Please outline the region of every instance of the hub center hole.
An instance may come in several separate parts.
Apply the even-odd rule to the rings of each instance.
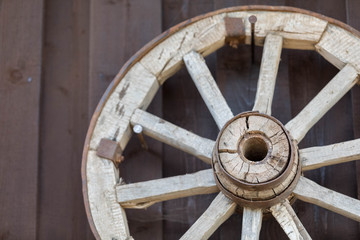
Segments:
[[[247,159],[251,161],[256,162],[263,160],[266,156],[268,152],[268,147],[266,143],[262,138],[258,137],[253,137],[246,140],[245,141],[241,148],[241,150],[243,154]]]

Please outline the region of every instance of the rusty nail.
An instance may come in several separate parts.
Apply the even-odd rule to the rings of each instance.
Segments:
[[[143,132],[143,127],[140,125],[134,125],[133,128],[134,133],[136,133],[138,137],[142,147],[146,150],[148,150],[148,146],[145,140],[144,136],[142,132]]]
[[[256,62],[255,61],[255,24],[257,21],[257,17],[255,15],[251,15],[249,18],[249,22],[251,23],[251,49],[252,63]]]
[[[122,155],[118,155],[116,158],[115,163],[118,164],[122,163],[124,160],[124,156]]]

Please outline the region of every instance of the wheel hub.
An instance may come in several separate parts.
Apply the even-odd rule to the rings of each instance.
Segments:
[[[219,134],[214,148],[212,162],[213,167],[217,184],[223,193],[242,206],[257,208],[269,207],[283,200],[289,196],[296,184],[300,175],[300,170],[296,143],[291,138],[284,126],[276,119],[270,116],[256,112],[246,112],[236,116],[226,123]]]

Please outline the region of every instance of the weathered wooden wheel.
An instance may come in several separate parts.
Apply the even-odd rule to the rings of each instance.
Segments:
[[[124,208],[144,208],[156,202],[193,195],[220,192],[205,212],[184,235],[181,239],[207,239],[238,207],[243,213],[242,239],[258,239],[264,211],[271,212],[290,239],[311,239],[292,209],[289,199],[296,198],[325,208],[360,222],[360,201],[323,187],[302,176],[302,172],[325,166],[360,159],[360,139],[329,145],[298,150],[297,144],[301,141],[311,127],[352,87],[357,83],[360,70],[360,34],[341,22],[308,11],[285,7],[247,6],[221,10],[189,20],[167,31],[139,51],[122,69],[106,92],[92,119],[85,144],[82,167],[83,191],[89,222],[96,237],[103,239],[131,239],[127,224]],[[279,62],[282,48],[315,50],[341,70],[298,115],[285,125],[271,116],[271,106]],[[191,154],[212,165],[212,169],[205,170],[190,174],[131,184],[121,184],[117,165],[132,133],[133,127],[151,137]],[[255,103],[252,111],[234,116],[217,86],[203,58],[224,45],[251,44],[264,45]],[[161,84],[183,66],[184,63],[220,130],[217,140],[205,139],[155,116],[145,111]],[[258,19],[255,25],[250,24],[255,20],[254,16]]]

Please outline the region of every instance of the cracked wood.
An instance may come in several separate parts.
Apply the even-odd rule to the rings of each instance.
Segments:
[[[213,193],[219,191],[218,187],[216,186],[212,169],[195,172],[197,173],[183,175],[148,181],[129,184],[123,184],[116,186],[117,199],[121,206],[127,208],[145,208],[157,202],[190,196]]]
[[[360,200],[352,198],[342,194],[321,186],[314,182],[306,178],[301,176],[297,186],[294,190],[294,193],[296,197],[303,201],[314,204],[352,219],[360,222]]]
[[[292,136],[297,142],[301,141],[312,126],[331,108],[351,89],[351,87],[355,85],[358,80],[358,74],[355,68],[348,63],[309,103],[297,116],[287,123],[285,127],[287,128]]]
[[[232,215],[235,211],[237,205],[233,201],[228,199],[221,191],[212,202],[205,212],[199,218],[181,238],[181,240],[201,240],[208,239],[216,229]]]
[[[244,207],[243,211],[242,230],[241,236],[241,240],[257,240],[259,239],[262,222],[262,215],[263,217],[262,209],[253,209],[245,207]]]
[[[204,58],[198,53],[192,51],[184,56],[184,61],[187,69],[197,88],[219,128],[220,129],[224,126],[226,122],[234,116],[231,110],[226,102],[205,62]]]
[[[291,206],[288,200],[287,199],[283,202],[275,205],[270,208],[270,210],[272,214],[283,229],[284,231],[291,240],[308,240],[312,239],[298,218],[295,212]]]
[[[211,158],[212,152],[215,142],[212,140],[201,137],[191,132],[177,126],[142,110],[137,109],[131,118],[131,124],[135,125],[138,124],[142,126],[145,134],[155,139],[193,155],[197,157],[203,161],[209,164],[211,163]]]
[[[283,42],[283,38],[278,35],[270,34],[266,36],[263,52],[258,83],[257,84],[257,89],[253,111],[258,111],[265,114],[271,115],[271,109],[273,96],[275,88],[276,79],[279,65]]]
[[[300,160],[302,165],[302,170],[305,171],[320,168],[320,167],[343,163],[350,161],[359,160],[360,158],[360,139],[355,139],[357,140],[353,140],[334,144],[325,146],[314,147],[303,149],[299,151]]]

